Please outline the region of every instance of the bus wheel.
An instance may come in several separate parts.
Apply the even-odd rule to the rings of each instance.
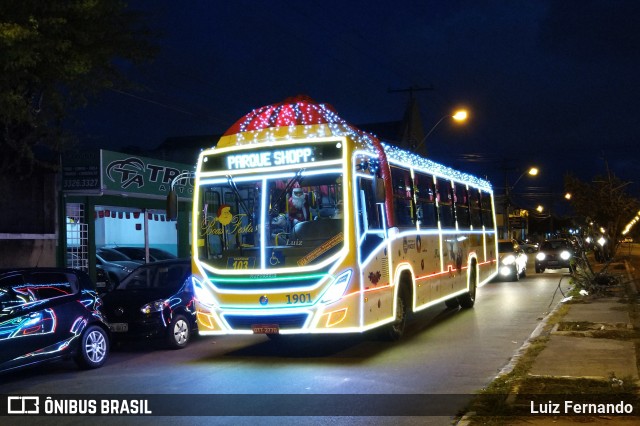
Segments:
[[[476,295],[476,291],[477,273],[475,263],[471,268],[470,272],[469,281],[469,291],[466,293],[458,297],[458,300],[462,308],[468,309],[473,307],[475,303]]]
[[[460,304],[457,297],[456,297],[449,299],[445,300],[445,304],[448,309],[455,309],[459,307],[460,305]]]
[[[392,341],[396,341],[400,339],[404,333],[407,317],[407,311],[408,307],[407,302],[408,296],[407,298],[405,287],[401,287],[398,291],[396,298],[396,314],[394,322],[388,325],[384,332],[384,340]]]

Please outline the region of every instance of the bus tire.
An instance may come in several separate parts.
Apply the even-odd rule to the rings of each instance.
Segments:
[[[460,305],[460,304],[457,297],[456,297],[449,299],[445,300],[445,304],[448,309],[457,309]]]
[[[383,334],[384,340],[391,341],[397,341],[403,336],[408,315],[409,303],[409,292],[406,285],[401,285],[397,292],[395,304],[396,304],[396,315],[394,321],[385,328]]]
[[[477,270],[476,265],[477,264],[473,263],[470,268],[469,283],[469,288],[468,292],[458,297],[458,300],[462,308],[467,309],[472,308],[475,304],[477,284]]]

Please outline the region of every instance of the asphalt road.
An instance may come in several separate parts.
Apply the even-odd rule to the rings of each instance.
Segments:
[[[65,394],[95,396],[101,394],[145,397],[156,394],[165,395],[161,406],[165,412],[175,412],[177,417],[125,417],[92,417],[93,424],[159,424],[323,424],[450,424],[453,410],[418,409],[417,414],[430,413],[431,417],[402,416],[416,413],[398,404],[399,395],[411,394],[420,398],[407,398],[415,407],[428,398],[436,405],[462,405],[464,399],[490,382],[522,345],[544,317],[563,296],[557,287],[566,292],[570,284],[565,270],[533,273],[533,258],[530,254],[528,277],[517,282],[491,282],[479,289],[475,308],[470,310],[449,310],[442,304],[421,313],[409,325],[408,335],[399,342],[378,341],[372,335],[306,338],[280,344],[261,336],[240,336],[200,337],[184,350],[170,350],[145,342],[114,348],[106,365],[96,370],[79,372],[72,361],[45,365],[0,376],[0,395]],[[182,417],[184,413],[211,402],[201,401],[197,397],[213,394],[240,394],[240,400],[216,400],[221,409],[199,407],[206,414],[237,414],[223,410],[238,403],[249,408],[243,414],[260,417]],[[34,417],[28,422],[23,417],[11,417],[11,424],[85,424],[79,417]],[[457,396],[449,401],[440,401],[434,395],[449,394]],[[380,404],[381,399],[397,406],[386,412]],[[344,405],[357,407],[354,412],[340,410]],[[365,395],[361,400],[348,400],[352,395]],[[358,417],[365,415],[370,408],[372,417]],[[268,417],[294,415],[300,417]],[[315,397],[329,394],[329,398]]]

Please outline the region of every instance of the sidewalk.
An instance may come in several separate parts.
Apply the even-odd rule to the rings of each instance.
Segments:
[[[535,357],[523,380],[538,383],[538,389],[549,389],[543,397],[553,397],[554,402],[581,398],[581,394],[568,394],[562,388],[562,383],[578,383],[582,380],[594,380],[607,391],[612,387],[621,386],[624,381],[640,384],[636,348],[639,324],[634,312],[639,299],[640,285],[640,256],[635,256],[626,251],[617,257],[620,261],[609,265],[607,272],[620,276],[621,285],[608,287],[605,294],[579,296],[559,303],[532,335],[509,365],[500,373],[499,377],[512,371],[531,342],[541,337],[548,338],[543,348]],[[563,425],[582,423],[618,425],[640,424],[640,404],[633,407],[633,415],[603,415],[595,414],[569,415],[565,412],[560,415],[545,415],[547,407],[527,400],[527,396],[518,394],[528,392],[515,385],[507,398],[530,414],[522,417],[495,417],[490,420],[469,413],[457,424],[462,425],[496,424]],[[567,312],[551,326],[550,318],[561,309]],[[591,259],[591,264],[596,272],[604,266]],[[609,393],[603,393],[601,399],[609,397]]]
[[[549,341],[543,352],[538,355],[529,373],[530,376],[541,377],[586,378],[609,380],[614,376],[618,378],[629,377],[637,383],[639,379],[634,341],[609,338],[603,336],[617,336],[630,338],[634,329],[629,312],[629,303],[624,285],[629,282],[630,292],[637,293],[638,282],[633,275],[634,268],[630,262],[609,264],[608,272],[622,275],[622,286],[610,288],[606,295],[590,295],[567,302],[570,311],[552,328]],[[595,270],[601,269],[602,265],[591,262]],[[640,263],[640,259],[635,260]]]

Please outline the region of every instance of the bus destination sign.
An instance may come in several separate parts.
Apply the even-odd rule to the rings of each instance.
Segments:
[[[338,160],[342,158],[342,144],[337,141],[333,143],[321,143],[298,145],[283,147],[274,147],[267,149],[254,149],[220,153],[214,153],[205,157],[202,167],[202,172],[211,172],[229,170],[252,170],[264,168],[293,166],[328,160]]]

